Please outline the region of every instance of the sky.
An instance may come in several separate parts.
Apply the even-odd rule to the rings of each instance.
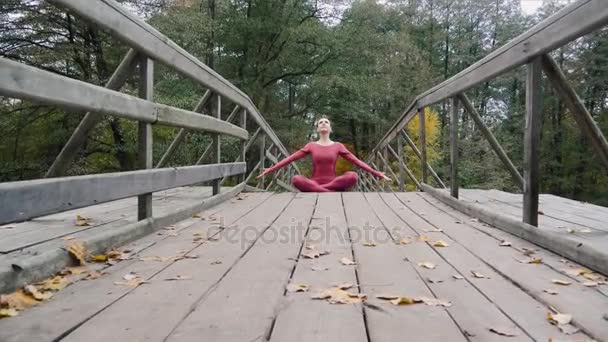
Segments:
[[[542,6],[542,0],[520,0],[521,2],[521,6],[522,10],[524,13],[529,15],[535,13],[537,9],[541,6]]]

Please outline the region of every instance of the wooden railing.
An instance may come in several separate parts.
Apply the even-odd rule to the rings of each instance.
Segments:
[[[114,0],[48,0],[109,32],[112,36],[128,44],[131,48],[104,87],[72,79],[0,57],[0,95],[87,113],[82,120],[46,174],[46,179],[0,183],[0,224],[30,219],[35,217],[138,195],[138,220],[152,217],[152,192],[210,181],[213,187],[213,195],[220,194],[220,185],[230,176],[240,176],[241,183],[234,188],[239,191],[247,187],[247,183],[262,170],[268,160],[273,162],[289,153],[248,96],[200,61],[142,20],[129,12]],[[63,175],[92,130],[102,119],[104,114],[121,117],[138,121],[138,166],[142,170],[95,175],[55,178]],[[154,62],[160,62],[196,82],[207,89],[194,109],[190,111],[156,103],[153,99]],[[164,168],[188,131],[202,131],[212,134],[213,140],[194,166]],[[152,128],[157,124],[179,127],[180,131],[154,169],[152,158]],[[221,163],[221,135],[236,137],[242,141],[239,157],[232,163]],[[261,178],[257,186],[268,189],[274,186],[292,190],[288,184],[292,174],[299,171],[294,164],[274,176],[270,183]],[[119,91],[137,66],[140,74],[139,98],[125,94]],[[257,138],[260,142],[260,161],[247,175],[246,154]],[[256,131],[250,135],[246,126],[247,116],[258,125]],[[221,115],[223,106],[233,106],[230,115],[223,121]],[[212,102],[212,115],[200,114]],[[230,123],[238,116],[239,124]],[[210,157],[211,164],[201,165]],[[270,145],[266,146],[266,138],[270,139]]]
[[[541,70],[546,75],[551,84],[574,117],[582,132],[590,141],[601,162],[608,168],[608,142],[556,63],[547,53],[561,46],[608,24],[608,5],[605,0],[581,0],[566,7],[456,75],[418,96],[393,125],[370,153],[367,161],[376,167],[375,160],[398,181],[400,191],[404,190],[405,183],[404,172],[419,190],[423,190],[440,196],[441,192],[427,184],[428,173],[432,174],[439,186],[446,188],[427,161],[424,119],[424,108],[443,101],[448,101],[450,117],[450,195],[458,199],[458,109],[461,104],[493,149],[523,193],[523,222],[534,226],[538,226],[539,172],[539,158],[541,123]],[[526,119],[524,143],[523,177],[519,172],[472,105],[464,91],[524,65],[527,69],[526,90]],[[404,163],[403,140],[409,145],[420,160],[422,168],[422,179],[418,181]],[[368,191],[389,191],[388,186],[365,174],[361,174],[359,190]],[[407,134],[405,128],[416,115],[420,120],[420,149],[416,146]],[[390,157],[394,158],[399,168],[397,175],[390,169]],[[397,151],[390,145],[396,142]],[[460,208],[465,208],[461,202]]]

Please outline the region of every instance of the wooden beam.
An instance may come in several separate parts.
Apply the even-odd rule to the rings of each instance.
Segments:
[[[575,39],[602,27],[608,24],[608,8],[604,0],[586,0],[584,1],[577,1],[549,17],[519,36],[513,39],[503,46],[456,75],[429,90],[418,97],[418,106],[428,106],[463,92],[472,87],[525,64],[532,59],[555,49]]]
[[[171,67],[178,72],[194,80],[217,94],[249,111],[250,115],[280,149],[283,154],[289,154],[276,135],[247,95],[206,65],[148,24],[143,20],[115,1],[99,0],[80,1],[66,0],[48,0],[52,3],[68,9],[103,28],[125,43],[155,60]]]
[[[405,181],[403,163],[403,141],[402,136],[398,135],[396,136],[397,142],[397,157],[398,163],[399,181],[399,191],[404,193],[405,189],[405,185],[406,187]]]
[[[228,175],[234,175],[245,172],[245,163],[230,163],[224,164],[142,170],[92,175],[0,183],[0,190],[0,218],[0,224],[16,221],[22,221],[40,216],[79,208],[143,194],[197,183],[219,178]]]
[[[506,153],[489,129],[485,124],[475,109],[466,95],[464,93],[457,95],[463,105],[464,108],[471,117],[482,134],[490,144],[494,151],[502,162],[505,165],[518,186],[523,190],[523,178]]]
[[[560,69],[557,63],[548,55],[542,55],[542,67],[547,77],[560,97],[564,102],[573,116],[579,127],[583,133],[590,141],[596,152],[604,164],[605,167],[608,168],[608,143],[604,135],[583,103],[567,80],[566,77]]]
[[[386,167],[385,168],[386,170],[390,172],[390,173],[393,177],[393,179],[397,179],[397,176],[393,171],[388,164],[388,151],[385,156],[384,156],[378,152],[378,155],[381,159]],[[388,185],[386,184],[389,182],[385,181],[384,182],[384,191],[389,192],[387,191],[392,191],[392,188]]]
[[[239,127],[211,117],[173,107],[155,103],[119,92],[65,77],[3,58],[0,58],[0,88],[0,95],[30,100],[38,103],[61,106],[77,111],[88,111],[103,114],[108,114],[144,122],[188,128],[233,136],[242,139],[247,139],[248,133]]]
[[[420,151],[413,141],[405,131],[406,130],[401,130],[401,136],[405,139],[407,143],[412,149],[416,155],[420,160],[422,159],[422,155]],[[447,188],[446,186],[432,167],[427,160],[426,164],[429,171],[437,183],[443,188]]]
[[[246,153],[248,149],[247,146],[249,145],[247,141],[241,141],[241,146],[240,157],[242,161],[246,161]],[[240,116],[240,124],[241,128],[245,130],[247,129],[246,125],[247,121],[247,110],[243,109]],[[246,174],[244,172],[241,178],[241,182],[244,182],[246,178]],[[259,132],[259,129],[255,132]],[[224,180],[223,178],[222,181]]]
[[[266,150],[265,145],[265,135],[262,135],[260,141],[260,171],[264,173],[265,163],[265,154]],[[265,183],[265,176],[262,176],[258,182],[258,188],[263,188]]]
[[[418,189],[420,189],[420,182],[416,179],[414,175],[411,171],[405,164],[406,163],[401,163],[401,165],[408,176],[415,184]],[[388,147],[390,152],[391,152],[396,159],[398,159],[398,156],[396,152],[395,152],[390,145]]]
[[[534,226],[538,226],[539,184],[540,179],[539,168],[540,146],[541,121],[542,110],[541,105],[542,101],[541,92],[541,58],[536,56],[527,66],[526,93],[526,115],[524,137],[524,183],[523,206],[523,222]]]
[[[138,122],[138,169],[151,169],[153,161],[153,146],[152,125],[148,122]],[[152,60],[145,56],[141,56],[139,63],[139,97],[148,101],[153,101],[154,75],[154,64]],[[138,195],[138,220],[140,221],[152,217],[152,192]]]
[[[103,116],[95,113],[87,112],[58,155],[44,177],[46,178],[55,177],[63,175],[75,157],[78,150],[84,146],[89,133],[103,118]],[[111,90],[120,90],[134,69],[138,62],[137,51],[133,49],[129,50],[104,87]]]
[[[420,107],[422,108],[418,108],[419,126],[420,147],[421,155],[422,182],[425,183],[427,182],[427,176],[428,172],[427,165],[426,139],[425,116],[424,107]]]
[[[450,115],[450,168],[451,172],[450,187],[451,196],[455,198],[459,198],[458,164],[458,156],[459,152],[458,143],[458,131],[459,127],[458,112],[458,100],[455,96],[451,98]]]
[[[255,175],[257,175],[256,171],[259,172],[259,170],[261,163],[261,159],[254,167],[247,177],[245,181],[245,183],[248,183],[251,178]]]
[[[167,150],[163,155],[158,163],[157,162],[156,168],[162,168],[167,164],[169,159],[177,148],[181,143],[186,136],[188,132],[188,130],[181,128],[170,145]],[[212,94],[210,90],[206,90],[204,94],[197,104],[192,112],[201,113],[211,97]]]

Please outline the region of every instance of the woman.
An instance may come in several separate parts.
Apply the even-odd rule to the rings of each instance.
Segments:
[[[276,171],[294,161],[304,158],[306,155],[311,154],[313,167],[312,178],[309,179],[301,175],[294,176],[291,181],[294,187],[303,192],[324,192],[345,191],[357,184],[358,176],[355,172],[349,171],[340,176],[336,176],[335,167],[339,155],[369,173],[377,177],[390,181],[390,179],[382,172],[375,170],[370,167],[347,150],[343,144],[336,142],[330,140],[331,126],[329,119],[323,117],[318,120],[316,127],[319,137],[318,141],[308,143],[301,149],[269,168],[264,169],[263,173],[256,178],[258,178],[270,173]]]

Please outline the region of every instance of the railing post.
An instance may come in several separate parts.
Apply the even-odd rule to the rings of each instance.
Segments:
[[[405,189],[405,181],[403,165],[404,162],[403,157],[403,141],[401,136],[397,134],[397,147],[398,161],[399,183],[399,191],[404,193]]]
[[[451,196],[455,198],[459,197],[458,167],[458,155],[459,151],[458,146],[458,101],[457,97],[452,97],[450,103],[451,101],[450,112],[450,155],[451,177],[450,187],[451,191]]]
[[[240,150],[241,157],[240,161],[245,162],[246,162],[246,152],[247,142],[246,140],[242,140],[241,145],[241,152]],[[246,129],[247,114],[247,110],[243,108],[240,118],[240,124],[241,128]],[[246,178],[247,174],[246,175],[246,169],[245,171],[240,178],[242,182],[244,182]]]
[[[153,157],[152,124],[144,122],[138,122],[138,165],[140,169],[152,169]],[[153,60],[145,56],[141,56],[139,63],[139,74],[140,78],[139,89],[139,97],[151,101],[153,100],[154,65]],[[138,220],[142,220],[147,218],[152,217],[152,193],[147,193],[138,196]]]
[[[214,157],[216,165],[221,163],[221,147],[220,134],[215,134],[213,137],[213,142],[215,146]],[[220,193],[220,178],[212,180],[212,195],[216,195]],[[221,97],[218,93],[217,98],[216,117],[221,120]]]
[[[260,173],[264,172],[265,164],[265,134],[262,134],[260,141],[260,162],[259,170],[260,168]],[[257,185],[258,188],[264,188],[265,180],[265,176],[262,176],[259,181]]]
[[[385,146],[383,150],[384,164],[384,166],[383,171],[385,175],[387,174],[389,166],[388,163],[389,162],[388,155],[388,148]],[[384,189],[386,192],[390,191],[390,185],[388,182],[384,181]]]
[[[524,137],[524,160],[523,164],[524,174],[523,222],[527,223],[534,226],[538,226],[539,174],[539,159],[541,123],[541,89],[541,57],[535,57],[527,66],[526,93],[526,113]]]
[[[419,131],[420,141],[421,149],[420,147],[421,155],[421,161],[422,179],[422,183],[427,183],[427,164],[426,141],[425,118],[424,107],[418,108],[419,122]]]

